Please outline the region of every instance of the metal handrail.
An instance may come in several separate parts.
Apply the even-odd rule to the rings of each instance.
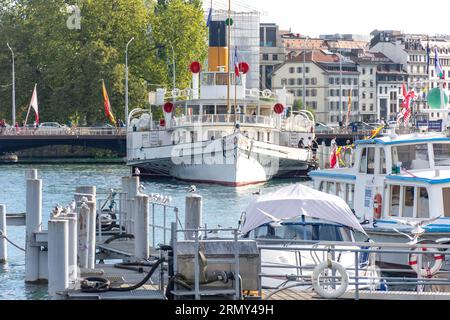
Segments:
[[[317,252],[326,252],[335,254],[345,252],[355,254],[355,263],[354,267],[346,268],[347,271],[354,271],[355,273],[348,278],[355,280],[348,283],[355,286],[355,300],[359,299],[360,289],[360,285],[367,285],[367,283],[362,283],[361,280],[369,279],[365,276],[360,276],[361,268],[359,259],[361,253],[377,254],[400,254],[402,255],[414,253],[418,255],[418,270],[422,269],[423,255],[438,254],[445,256],[447,251],[443,250],[450,250],[450,245],[436,244],[413,244],[391,243],[365,243],[343,242],[321,242],[313,241],[270,239],[258,239],[258,249],[261,256],[262,250],[298,252],[302,251]],[[424,285],[441,285],[450,286],[450,279],[423,278],[419,273],[416,278],[404,278],[392,276],[381,276],[380,272],[380,277],[370,277],[371,280],[388,280],[390,285],[417,285],[416,289],[418,293],[422,292]],[[300,271],[301,276],[295,276],[296,279],[311,279],[311,275],[303,276],[302,270],[313,271],[312,265],[305,266],[297,265],[269,265],[261,261],[261,268],[271,269],[295,269]],[[409,270],[378,268],[381,272],[400,272],[415,273]],[[281,275],[275,275],[259,273],[260,284],[263,278],[273,278],[280,279]],[[294,275],[285,275],[287,281],[282,284],[292,281]],[[304,282],[300,282],[299,286],[308,285]],[[262,294],[262,287],[260,287],[260,294]],[[420,250],[427,247],[426,251]],[[370,258],[369,263],[366,267],[370,266]],[[278,243],[278,246],[273,245]],[[319,244],[321,248],[317,247]]]

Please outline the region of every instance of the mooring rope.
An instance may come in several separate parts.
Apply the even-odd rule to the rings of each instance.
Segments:
[[[3,238],[12,245],[18,249],[24,252],[26,252],[26,250],[21,247],[13,242],[5,235],[4,234],[1,230],[0,233],[0,238]]]

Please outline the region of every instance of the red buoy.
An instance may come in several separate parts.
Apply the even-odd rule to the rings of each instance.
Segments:
[[[170,102],[166,102],[168,103],[165,103],[163,108],[165,113],[172,113],[174,109],[174,104]]]
[[[194,62],[192,62],[190,66],[190,71],[195,74],[201,73],[200,72],[201,70],[201,66],[200,62],[196,61]]]
[[[274,107],[274,112],[278,114],[282,114],[284,112],[284,108],[283,104],[279,103],[277,103]]]

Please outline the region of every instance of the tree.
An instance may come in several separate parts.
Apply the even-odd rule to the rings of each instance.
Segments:
[[[203,61],[206,55],[206,28],[203,20],[203,12],[199,1],[170,0],[163,2],[135,0],[85,0],[79,3],[81,14],[81,30],[68,30],[67,21],[71,14],[67,10],[67,5],[73,5],[78,1],[52,0],[0,0],[0,44],[9,42],[16,52],[16,65],[17,119],[24,119],[34,85],[38,83],[38,93],[41,116],[42,120],[64,122],[70,121],[91,124],[105,121],[101,91],[101,80],[104,78],[115,116],[124,120],[125,70],[125,45],[131,37],[136,37],[129,49],[129,89],[130,109],[147,106],[148,91],[154,83],[169,87],[171,77],[167,68],[168,58],[172,56],[168,46],[169,40],[173,44],[177,66],[177,86],[183,88],[189,84],[189,63],[195,59]],[[10,108],[3,107],[11,104],[10,83],[10,57],[8,49],[0,47],[0,117],[10,118]],[[159,55],[154,46],[164,49]]]

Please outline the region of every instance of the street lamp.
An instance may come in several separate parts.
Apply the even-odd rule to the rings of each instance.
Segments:
[[[126,127],[128,127],[128,121],[129,109],[128,111],[129,104],[128,85],[128,76],[129,72],[128,65],[128,48],[130,44],[135,38],[133,36],[128,42],[126,46],[126,68],[125,91],[125,115]]]
[[[343,120],[342,117],[342,79],[342,56],[341,51],[338,51],[339,53],[340,72],[340,81],[339,98],[339,121],[341,124]]]
[[[15,92],[15,57],[14,52],[10,46],[8,42],[7,45],[12,54],[12,126],[14,126],[16,122],[16,111]]]

